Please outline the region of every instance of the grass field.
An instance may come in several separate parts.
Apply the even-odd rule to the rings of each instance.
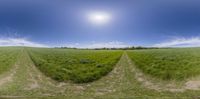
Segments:
[[[175,49],[160,49],[144,50],[140,50],[128,51],[129,57],[133,60],[137,67],[143,71],[145,73],[164,80],[182,80],[187,78],[196,76],[200,74],[200,48],[186,48],[182,49],[179,48]]]
[[[160,98],[169,99],[198,99],[200,95],[200,80],[198,72],[193,73],[193,71],[198,71],[198,64],[199,48],[175,49],[155,49],[124,51],[100,50],[102,51],[90,50],[47,49],[33,48],[21,48],[23,47],[15,48],[11,47],[9,48],[4,48],[8,50],[6,51],[12,50],[18,53],[17,55],[16,62],[13,62],[13,66],[9,67],[10,70],[6,71],[0,75],[0,98],[38,99],[78,99],[76,98],[84,99],[93,98],[114,99],[119,98],[154,99],[162,99]],[[51,79],[44,69],[50,69],[52,68],[56,70],[62,69],[63,67],[68,69],[68,66],[74,66],[75,70],[72,69],[73,73],[81,72],[85,76],[84,71],[83,73],[80,68],[87,68],[91,67],[94,71],[99,71],[99,67],[95,64],[103,64],[101,63],[110,64],[114,65],[105,65],[106,68],[111,68],[111,70],[107,71],[105,75],[100,75],[98,79],[94,79],[87,83],[62,82],[62,80],[57,80]],[[156,67],[162,67],[164,61],[165,63],[164,69],[159,69],[153,67],[149,67],[145,64],[143,68],[139,67],[142,66],[136,62],[140,61],[144,64],[152,63],[157,62],[161,64],[156,64]],[[149,72],[145,72],[145,68],[151,68],[147,70],[154,70],[163,71],[167,73],[167,74],[154,75]],[[45,63],[39,66],[36,62],[33,62],[35,57],[37,62],[37,60],[47,62],[52,64],[56,67],[49,68],[49,64]],[[161,78],[166,76],[170,74],[165,71],[170,71],[172,67],[176,68],[171,71],[170,78]],[[177,72],[183,72],[183,75],[188,75],[190,76],[171,75]],[[71,65],[67,62],[72,59],[74,63]],[[191,67],[191,69],[183,69],[183,67]],[[182,80],[187,78],[188,80],[182,82]],[[182,61],[187,61],[183,65]],[[52,75],[57,75],[55,71]],[[96,74],[88,76],[87,74],[86,76],[91,77]],[[87,72],[91,72],[90,70],[86,69]],[[63,65],[66,61],[67,65]],[[196,63],[192,65],[188,65],[188,64]],[[70,76],[68,72],[66,76]],[[91,60],[96,61],[91,63]],[[176,64],[171,67],[172,64]],[[120,55],[122,57],[119,59]],[[174,79],[172,81],[169,79]],[[170,69],[167,68],[169,66]],[[113,60],[118,59],[115,61]]]
[[[59,81],[63,81],[70,80],[77,83],[88,82],[98,79],[103,76],[110,72],[119,60],[121,55],[122,55],[122,51],[115,51],[97,50],[99,51],[91,50],[80,50],[60,49],[50,49],[32,48],[28,50],[30,54],[32,59],[38,68],[48,76],[52,77],[54,79]]]
[[[13,66],[17,59],[17,57],[18,57],[21,50],[21,48],[13,47],[12,48],[6,47],[0,47],[0,74],[1,74],[6,71],[7,71]]]

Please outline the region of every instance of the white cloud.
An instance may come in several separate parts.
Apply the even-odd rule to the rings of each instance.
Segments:
[[[172,40],[165,42],[163,42],[158,44],[152,45],[155,47],[200,47],[200,37],[194,37],[190,38],[176,38]]]
[[[112,41],[110,42],[94,42],[86,44],[74,43],[63,44],[59,44],[57,47],[68,47],[75,48],[73,47],[78,48],[102,48],[106,47],[107,48],[120,48],[127,47],[131,46],[122,42],[116,41]],[[0,38],[0,46],[21,46],[36,47],[56,47],[51,45],[53,44],[49,45],[46,45],[34,42],[29,40],[25,38]]]
[[[37,47],[49,47],[47,45],[41,44],[34,42],[28,40],[24,38],[0,38],[0,46],[22,46]]]
[[[94,42],[87,44],[73,43],[75,44],[65,44],[62,46],[68,47],[83,48],[92,48],[90,49],[95,48],[105,48],[103,47],[108,48],[120,48],[127,47],[131,46],[122,42],[116,41],[112,41],[110,42]]]

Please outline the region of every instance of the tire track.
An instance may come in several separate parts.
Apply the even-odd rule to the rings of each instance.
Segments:
[[[16,61],[13,66],[9,71],[4,73],[5,74],[1,74],[0,79],[0,88],[1,88],[10,83],[13,82],[13,79],[16,74],[19,67],[19,62],[21,57],[22,57],[19,53],[19,55]],[[20,53],[23,53],[21,52],[23,51],[19,52]]]
[[[13,69],[12,69],[8,72],[2,75],[0,79],[0,88],[6,84],[7,84],[13,81],[13,77],[16,73],[16,70],[20,67],[16,64],[15,64]]]
[[[155,90],[160,92],[161,91],[179,92],[184,92],[188,90],[200,90],[200,80],[196,79],[197,80],[191,79],[187,79],[186,81],[182,82],[179,83],[179,85],[175,84],[177,83],[172,81],[170,82],[157,81],[150,77],[146,76],[141,71],[135,67],[134,63],[128,56],[126,52],[126,58],[128,61],[129,65],[133,67],[134,69],[135,75],[135,79],[141,83],[142,83],[143,86],[147,88]]]

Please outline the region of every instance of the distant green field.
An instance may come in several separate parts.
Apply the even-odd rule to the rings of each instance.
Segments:
[[[200,74],[200,48],[184,48],[180,49],[178,48],[176,49],[158,49],[140,50],[128,51],[128,54],[129,56],[133,61],[136,64],[137,68],[141,69],[143,72],[152,76],[163,79],[164,80],[182,80],[189,77],[195,76]]]
[[[33,48],[29,48],[29,53],[33,61],[36,65],[43,73],[52,78],[59,81],[63,81],[70,80],[76,83],[89,82],[98,79],[103,76],[110,72],[118,61],[119,61],[121,54],[122,56],[122,51],[118,51],[94,50],[75,50],[65,49],[61,49]]]
[[[6,71],[10,69],[14,64],[16,61],[17,57],[19,54],[19,53],[22,49],[23,48],[13,47],[0,47],[0,74],[1,74]]]

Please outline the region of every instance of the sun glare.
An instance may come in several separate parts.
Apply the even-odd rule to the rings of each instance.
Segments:
[[[103,12],[92,12],[94,13],[90,13],[88,16],[90,22],[96,24],[100,25],[108,23],[111,19],[111,15],[109,13]]]

